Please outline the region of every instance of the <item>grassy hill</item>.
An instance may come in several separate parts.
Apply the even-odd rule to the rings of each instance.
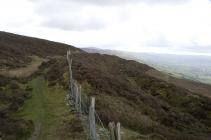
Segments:
[[[1,122],[5,122],[4,125],[0,125],[1,136],[9,139],[9,133],[15,134],[10,139],[16,139],[24,137],[29,137],[34,131],[36,127],[36,121],[41,121],[46,120],[43,126],[48,125],[43,131],[44,139],[47,139],[44,134],[53,134],[54,130],[50,127],[57,126],[65,132],[69,132],[68,136],[63,134],[66,139],[75,137],[79,139],[85,139],[85,137],[77,133],[83,134],[82,129],[75,127],[81,124],[74,124],[73,118],[67,116],[69,115],[64,113],[63,120],[57,118],[65,112],[65,104],[61,101],[64,96],[64,91],[61,90],[66,90],[68,85],[67,76],[66,49],[70,47],[73,54],[73,77],[81,83],[83,90],[87,95],[96,97],[96,108],[104,124],[107,125],[109,121],[120,121],[123,127],[137,134],[127,139],[139,140],[141,135],[151,136],[153,139],[182,140],[210,140],[211,134],[211,99],[198,93],[194,93],[184,88],[155,77],[150,76],[147,72],[154,69],[144,64],[139,63],[135,61],[122,59],[116,56],[97,54],[90,54],[70,46],[53,42],[20,36],[2,32],[0,35],[1,40],[0,47],[0,65],[7,69],[19,68],[28,65],[32,61],[31,56],[36,56],[49,61],[43,61],[36,72],[28,77],[20,78],[1,76],[0,85],[0,105],[0,114],[5,114],[0,116]],[[27,93],[17,94],[12,90],[12,81],[16,81],[20,88],[17,88],[21,91],[27,91]],[[36,110],[40,108],[38,104],[44,105],[47,108],[57,106],[59,109]],[[14,110],[9,109],[9,104],[15,104],[21,96],[21,101]],[[11,126],[16,125],[20,127],[21,133],[14,130],[6,130]],[[49,96],[51,90],[60,87],[60,90],[56,90],[53,96]],[[59,134],[55,134],[57,139],[63,139]],[[16,123],[17,120],[25,124],[24,126]],[[45,78],[43,79],[37,79],[37,75]],[[25,52],[20,50],[24,48],[27,48]],[[59,97],[60,101],[53,101]],[[36,98],[38,93],[40,95],[38,99]],[[8,100],[13,97],[15,100]],[[29,87],[34,88],[29,91]],[[8,50],[5,44],[10,48]],[[43,101],[39,98],[46,99]],[[10,59],[11,55],[14,59]],[[30,86],[26,86],[28,82]],[[55,116],[51,114],[59,114]]]
[[[42,58],[52,57],[59,56],[67,54],[66,53],[67,48],[69,48],[73,50],[79,50],[77,49],[72,46],[60,43],[53,42],[41,39],[34,38],[30,37],[22,36],[4,32],[0,32],[0,59],[1,69],[23,67],[30,63],[32,59],[30,56],[38,56]]]

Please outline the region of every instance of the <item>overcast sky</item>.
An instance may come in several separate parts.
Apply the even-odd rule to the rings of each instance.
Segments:
[[[77,47],[94,47],[139,52],[149,52],[187,54],[196,54],[211,55],[211,0],[0,0],[0,30],[10,32],[57,41],[73,45]]]

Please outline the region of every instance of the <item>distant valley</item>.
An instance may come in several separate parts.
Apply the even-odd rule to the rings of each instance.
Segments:
[[[151,53],[143,53],[127,52],[123,51],[111,50],[92,48],[84,48],[85,51],[93,53],[97,53],[114,55],[127,59],[131,60],[129,59],[135,60],[139,62],[144,63],[153,67],[161,71],[178,78],[190,79],[191,80],[207,84],[211,84],[211,56],[188,55],[165,54]]]

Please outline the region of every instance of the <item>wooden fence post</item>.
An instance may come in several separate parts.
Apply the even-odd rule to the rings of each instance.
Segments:
[[[76,102],[75,98],[76,100],[76,91],[77,93],[76,88],[77,88],[76,85],[76,81],[74,79],[73,81],[71,93],[72,95],[72,99],[75,106],[75,100]]]
[[[91,99],[91,102],[89,110],[89,123],[90,135],[90,139],[93,140],[97,140],[96,130],[95,117],[95,99],[93,96]]]
[[[69,59],[69,55],[67,50],[66,58],[67,56],[67,62]]]
[[[78,98],[79,100],[78,91],[78,85],[76,80],[75,82],[75,100],[74,98],[75,102],[75,106],[77,113],[78,111]]]
[[[70,87],[73,83],[72,72],[72,59],[70,59],[69,62],[69,75],[70,83]]]
[[[81,85],[79,85],[79,93],[78,91],[79,95],[79,102],[78,100],[79,108],[79,114],[80,116],[82,112],[81,105],[81,99],[82,101],[81,96],[82,92],[81,91]]]
[[[72,90],[73,87],[73,83],[72,72],[72,64],[71,53],[69,49],[67,52],[67,57],[69,72],[69,83],[70,87],[69,87],[72,92],[73,88]]]
[[[115,126],[114,122],[109,122],[109,126],[108,124],[110,135],[110,140],[115,140]]]
[[[116,126],[116,132],[115,130],[116,134],[116,140],[121,140],[121,133],[120,126],[120,122],[118,122]]]

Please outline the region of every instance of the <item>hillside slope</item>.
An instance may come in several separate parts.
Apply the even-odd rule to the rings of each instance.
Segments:
[[[198,82],[197,81],[198,78],[195,78],[195,81],[186,78],[184,78],[189,76],[182,76],[177,72],[177,74],[174,73],[176,72],[173,72],[178,70],[171,71],[166,69],[160,68],[159,67],[165,67],[166,64],[160,60],[159,56],[162,56],[162,60],[164,61],[165,55],[163,57],[160,53],[160,55],[143,53],[134,53],[121,51],[111,50],[106,50],[94,48],[83,48],[84,51],[91,53],[96,53],[113,55],[118,56],[124,59],[130,60],[134,60],[141,63],[148,64],[156,69],[151,69],[145,73],[155,78],[160,79],[175,85],[186,89],[194,93],[203,95],[208,97],[211,98],[211,92],[210,94],[211,89],[211,85],[209,84]],[[178,69],[184,69],[188,66],[179,65],[181,60],[181,59],[185,56],[179,56],[175,55],[180,59],[177,61],[178,64]],[[190,62],[192,63],[197,60],[197,62],[198,63],[193,66],[197,67],[201,67],[197,65],[198,64],[204,59],[195,58],[195,59],[192,58],[193,56],[191,57],[191,61],[193,59],[194,61]],[[152,59],[153,61],[158,60],[158,62],[153,62],[157,64],[152,64]],[[196,68],[195,70],[191,70],[199,73],[199,72]],[[174,55],[173,54],[174,58],[173,60],[176,61],[176,59]],[[167,61],[171,61],[173,59],[170,57],[171,59]],[[208,58],[206,57],[205,61],[207,61]],[[187,65],[190,60],[187,62],[185,62]],[[165,58],[168,59],[168,57]],[[188,58],[187,56],[186,60]],[[209,78],[209,76],[206,77]],[[183,57],[181,58],[178,57]],[[158,63],[161,62],[163,63]],[[201,69],[203,68],[202,66]],[[157,68],[159,69],[158,71]]]
[[[44,62],[55,60],[60,61],[60,58],[65,58],[67,48],[76,52],[80,50],[72,46],[40,39],[28,37],[2,32],[0,32],[0,139],[5,140],[25,140],[30,138],[33,140],[45,140],[72,139],[76,140],[87,139],[83,131],[80,121],[75,117],[73,112],[70,112],[70,108],[66,104],[66,95],[67,89],[63,86],[58,85],[50,86],[47,80],[42,78],[49,69],[47,67],[44,72],[40,68]],[[65,76],[59,78],[66,78]]]
[[[104,121],[107,123],[115,118],[116,120],[121,122],[125,126],[142,133],[151,134],[153,133],[165,136],[168,139],[210,139],[210,127],[211,123],[210,120],[211,100],[205,97],[191,93],[190,91],[184,89],[173,85],[161,80],[148,76],[146,73],[151,67],[139,63],[134,61],[128,61],[114,56],[95,54],[77,54],[73,60],[74,70],[75,74],[74,76],[86,87],[90,94],[96,96],[98,105],[97,109]]]
[[[30,56],[36,56],[44,58],[48,57],[48,61],[43,62],[39,68],[39,72],[35,75],[43,75],[48,82],[48,86],[54,87],[59,85],[66,89],[68,84],[67,79],[67,69],[68,71],[65,54],[67,47],[71,48],[73,55],[73,75],[75,79],[79,81],[82,86],[83,90],[87,95],[96,97],[96,108],[105,125],[107,125],[109,121],[120,121],[123,126],[133,131],[135,131],[141,134],[148,135],[156,139],[181,140],[210,140],[211,136],[211,99],[210,99],[199,94],[193,93],[183,88],[176,86],[161,79],[149,76],[146,72],[154,69],[146,65],[130,60],[126,60],[115,56],[96,54],[90,54],[70,46],[65,45],[38,39],[29,38],[12,34],[4,33],[0,35],[7,39],[1,39],[1,43],[0,45],[1,51],[0,56],[1,60],[1,66],[7,69],[11,69],[27,65],[30,61]],[[18,58],[23,61],[18,62],[14,59],[10,59],[11,55],[14,58]],[[6,80],[2,80],[2,90],[5,91],[4,84]],[[4,44],[9,44],[10,48],[14,49],[15,51],[6,48]],[[20,38],[23,43],[22,45],[17,45]],[[64,130],[68,132],[71,127],[67,126]],[[20,50],[27,47],[26,52]],[[133,140],[141,138],[137,137],[132,138]],[[1,126],[0,127],[1,132],[3,132]],[[71,124],[70,121],[67,125]],[[13,91],[11,93],[15,95]],[[4,95],[2,92],[0,95]],[[38,46],[37,41],[40,45]]]
[[[67,48],[69,48],[73,50],[79,50],[77,49],[72,46],[60,43],[53,42],[41,39],[34,38],[30,37],[22,36],[4,32],[0,32],[0,64],[1,68],[0,69],[9,68],[13,68],[22,67],[26,65],[28,62],[29,64],[31,60],[30,56],[38,56],[44,58],[52,56],[58,56],[65,55],[66,53]]]
[[[145,73],[147,74],[158,79],[160,79],[172,84],[173,84],[179,87],[184,88],[194,93],[203,95],[207,97],[211,98],[211,92],[210,94],[211,89],[211,85],[206,84],[197,82],[190,80],[182,78],[178,78],[171,76],[170,75],[160,71],[156,70],[150,70]]]

